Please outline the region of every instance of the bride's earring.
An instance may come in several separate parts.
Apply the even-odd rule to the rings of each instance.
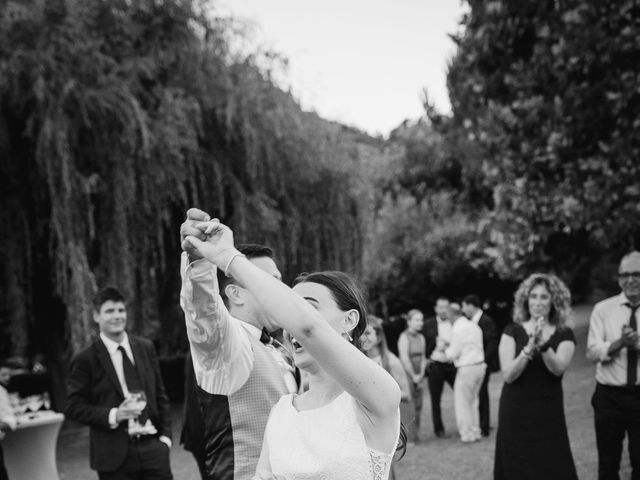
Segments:
[[[353,340],[353,339],[349,333],[350,332],[343,332],[343,335],[347,335],[346,336],[349,342],[352,342]]]

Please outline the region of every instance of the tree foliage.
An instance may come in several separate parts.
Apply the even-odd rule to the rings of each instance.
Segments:
[[[120,0],[0,1],[0,170],[3,180],[0,220],[10,234],[0,239],[3,255],[1,289],[3,330],[11,332],[2,346],[4,353],[24,353],[26,346],[52,355],[52,342],[60,352],[84,347],[94,333],[90,300],[98,286],[115,283],[130,299],[130,322],[134,331],[155,337],[164,353],[182,349],[185,343],[178,304],[179,225],[188,206],[199,206],[233,225],[237,240],[270,243],[276,250],[283,270],[290,276],[300,271],[331,267],[361,272],[365,222],[370,206],[359,171],[367,158],[380,154],[376,141],[359,132],[322,119],[313,112],[303,112],[293,97],[273,84],[265,58],[236,54],[230,46],[237,33],[231,20],[217,17],[209,4],[185,0],[128,2]]]
[[[640,124],[640,6],[635,2],[586,2],[575,0],[549,0],[542,2],[529,1],[517,3],[469,1],[470,11],[464,20],[465,30],[457,39],[459,47],[448,76],[455,129],[477,145],[483,154],[479,161],[486,182],[493,191],[494,208],[486,239],[500,250],[513,276],[535,267],[554,267],[577,281],[587,273],[590,265],[601,251],[619,253],[639,244],[640,196],[640,136],[638,128]]]

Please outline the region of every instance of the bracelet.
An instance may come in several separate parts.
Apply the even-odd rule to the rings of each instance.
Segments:
[[[226,277],[230,277],[229,270],[230,266],[234,259],[240,256],[246,258],[246,255],[245,255],[240,252],[236,251],[230,258],[227,262],[227,263],[224,269],[224,274]]]

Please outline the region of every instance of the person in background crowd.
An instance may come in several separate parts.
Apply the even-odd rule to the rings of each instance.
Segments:
[[[407,328],[400,336],[398,340],[398,348],[399,356],[409,379],[409,384],[414,410],[414,420],[411,424],[411,435],[410,439],[415,442],[419,442],[419,433],[421,422],[421,414],[423,403],[424,386],[423,382],[427,363],[425,353],[425,340],[423,336],[420,332],[423,327],[424,321],[422,311],[415,309],[411,309],[407,315]]]
[[[449,306],[451,317],[453,321],[450,344],[445,351],[446,356],[453,361],[457,369],[454,387],[454,405],[458,431],[462,442],[468,443],[480,440],[481,436],[479,422],[478,395],[486,369],[482,344],[482,331],[477,324],[463,315],[459,304],[451,302]]]
[[[99,325],[100,337],[90,346],[76,355],[71,366],[65,412],[67,418],[90,426],[90,464],[101,480],[168,480],[173,479],[170,466],[171,431],[170,404],[164,388],[158,360],[154,346],[149,340],[128,335],[126,331],[127,315],[125,299],[120,291],[111,286],[99,291],[94,300],[94,321]],[[130,402],[130,394],[143,391],[146,396],[146,406],[142,407],[142,402]]]
[[[569,441],[563,403],[562,376],[570,364],[575,348],[574,332],[569,327],[571,312],[571,295],[565,284],[555,275],[535,273],[521,283],[515,294],[514,305],[514,322],[506,327],[501,337],[499,348],[500,363],[505,382],[500,399],[498,429],[496,437],[494,480],[534,479],[557,480],[578,480]]]
[[[604,300],[596,304],[591,314],[587,345],[587,357],[597,363],[596,374],[596,387],[592,399],[595,418],[595,426],[598,454],[598,480],[619,480],[619,470],[624,437],[628,435],[628,447],[632,471],[631,479],[640,479],[640,390],[638,364],[639,342],[637,328],[640,317],[640,252],[634,251],[623,257],[618,267],[618,283],[622,291],[617,295]]]
[[[383,326],[387,345],[389,350],[397,356],[399,355],[397,348],[397,344],[399,336],[406,328],[406,319],[404,315],[397,315],[391,316],[385,321]]]
[[[367,319],[368,325],[361,337],[361,345],[360,349],[371,359],[390,373],[399,385],[401,393],[401,421],[406,426],[413,418],[413,412],[409,412],[406,407],[410,405],[410,398],[409,384],[406,373],[400,360],[388,349],[383,329],[383,322],[381,318],[368,314]],[[392,466],[390,474],[390,480],[395,480],[395,474]]]
[[[427,369],[428,385],[430,393],[433,426],[436,437],[445,439],[446,435],[441,414],[441,398],[445,382],[453,389],[456,373],[456,369],[452,362],[445,356],[445,349],[450,344],[452,323],[449,318],[449,300],[445,297],[438,297],[434,308],[436,316],[426,320],[424,327],[422,331],[426,344],[425,352],[427,359]]]
[[[358,348],[361,335],[366,328],[365,302],[353,279],[343,272],[331,271],[305,274],[297,278],[295,287],[291,289],[255,265],[235,249],[231,230],[215,219],[202,225],[207,236],[206,243],[190,235],[186,239],[209,261],[226,272],[253,295],[264,310],[271,330],[275,327],[283,328],[291,337],[296,365],[309,373],[309,389],[300,395],[287,394],[272,408],[265,431],[262,450],[254,478],[262,480],[277,478],[320,478],[328,480],[353,480],[388,479],[392,456],[398,447],[401,431],[399,407],[401,390],[391,375],[364,355]]]
[[[8,475],[6,470],[2,448],[2,441],[7,431],[16,429],[17,422],[11,406],[6,388],[5,388],[10,378],[10,368],[3,364],[0,367],[0,480],[8,480]]]
[[[196,225],[209,219],[209,215],[199,209],[190,209],[181,228],[183,253],[181,269],[182,283],[180,298],[185,317],[197,386],[196,392],[204,420],[207,480],[249,480],[254,474],[260,454],[265,426],[271,409],[283,395],[298,391],[291,358],[285,358],[280,350],[273,346],[273,341],[266,330],[266,314],[253,293],[235,279],[226,275],[228,269],[219,269],[202,257],[185,238],[189,235],[202,239],[207,237]],[[237,248],[254,265],[280,282],[281,274],[273,258],[273,251],[264,245],[244,245]]]
[[[399,385],[401,392],[401,401],[409,403],[410,396],[407,375],[399,358],[390,351],[387,345],[383,329],[383,320],[375,315],[367,314],[368,325],[361,337],[361,350],[371,359],[381,366],[390,373]]]
[[[484,312],[480,307],[480,299],[475,295],[466,295],[462,302],[462,310],[467,317],[480,327],[482,331],[483,343],[484,360],[487,366],[479,394],[479,420],[481,435],[487,437],[490,433],[490,401],[488,391],[488,386],[491,373],[499,370],[498,348],[499,336],[493,319]]]

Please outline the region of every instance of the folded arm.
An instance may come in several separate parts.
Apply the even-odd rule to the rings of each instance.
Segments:
[[[445,349],[445,355],[449,360],[453,361],[457,360],[460,356],[462,351],[462,336],[465,332],[455,325],[452,329],[450,345]]]

